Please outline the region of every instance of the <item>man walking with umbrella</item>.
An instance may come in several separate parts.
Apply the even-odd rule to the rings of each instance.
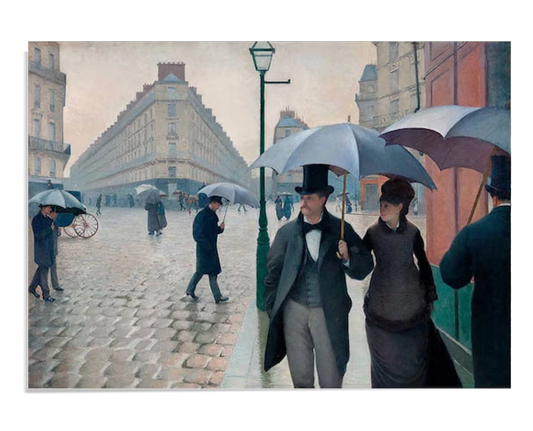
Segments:
[[[452,243],[451,247],[440,262],[440,270],[443,281],[455,289],[461,288],[469,284],[473,276],[475,285],[472,298],[472,312],[471,323],[475,387],[491,387],[510,388],[510,335],[511,257],[510,218],[511,208],[510,197],[511,166],[510,157],[502,156],[492,156],[491,185],[484,186],[491,196],[494,208],[490,213],[478,221],[467,226],[461,230]]]
[[[348,316],[352,303],[347,291],[346,277],[362,280],[373,270],[373,258],[351,226],[345,222],[345,239],[341,240],[341,221],[326,210],[327,197],[335,190],[328,183],[328,165],[305,165],[304,170],[303,186],[294,188],[301,196],[300,212],[297,218],[279,229],[267,257],[267,275],[265,279],[265,307],[270,319],[264,366],[266,371],[278,363],[287,355],[290,371],[294,386],[298,388],[314,387],[314,370],[315,356],[320,388],[341,388],[349,356]]]
[[[225,226],[224,221],[219,227],[218,223],[219,219],[216,212],[222,206],[222,198],[219,196],[210,196],[208,205],[197,214],[193,223],[193,237],[196,243],[196,271],[192,277],[186,290],[186,294],[191,297],[193,301],[198,301],[199,297],[195,293],[196,286],[205,273],[209,276],[209,284],[216,303],[228,301],[228,297],[222,295],[218,286],[217,277],[221,270],[220,261],[217,248],[217,238],[219,234],[223,233]]]
[[[50,296],[50,291],[48,285],[48,273],[51,269],[52,282],[53,288],[57,291],[63,291],[58,282],[56,265],[57,247],[57,228],[54,223],[57,213],[52,205],[40,205],[40,211],[32,220],[32,228],[34,236],[34,260],[38,267],[30,284],[29,288],[29,292],[37,298],[41,298],[36,291],[37,286],[41,286],[44,301],[49,302],[55,302],[54,298]]]

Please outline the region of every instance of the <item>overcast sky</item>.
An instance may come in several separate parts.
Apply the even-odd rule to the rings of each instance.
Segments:
[[[185,62],[185,79],[198,90],[206,107],[210,108],[238,151],[249,164],[259,156],[259,75],[255,70],[249,50],[252,42],[61,42],[61,71],[67,74],[66,104],[64,111],[64,142],[72,145],[72,155],[64,175],[69,177],[70,167],[90,144],[108,127],[116,121],[117,116],[135,96],[145,83],[152,84],[157,78],[157,62]],[[291,85],[266,85],[266,123],[265,144],[267,148],[271,145],[275,126],[279,118],[279,112],[287,107],[296,111],[310,127],[343,122],[350,116],[353,123],[358,123],[358,109],[354,101],[355,95],[359,90],[358,82],[366,64],[376,62],[376,51],[372,42],[271,42],[276,50],[270,70],[266,76],[266,81],[291,81]]]

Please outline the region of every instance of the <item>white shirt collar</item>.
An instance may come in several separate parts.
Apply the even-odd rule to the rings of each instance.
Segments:
[[[308,218],[304,215],[304,222],[309,223],[309,222]],[[316,223],[320,223],[321,219],[322,221],[323,215],[323,211],[318,222]]]

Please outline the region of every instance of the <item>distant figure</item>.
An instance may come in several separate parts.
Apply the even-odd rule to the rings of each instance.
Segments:
[[[134,199],[132,194],[128,194],[128,199],[130,207],[130,208],[134,207],[135,204]]]
[[[112,195],[113,207],[117,207],[117,195],[115,194]]]
[[[47,189],[54,189],[54,187],[51,181],[52,180],[48,180],[47,185]]]
[[[288,195],[285,198],[283,206],[283,210],[284,216],[285,216],[287,221],[291,218],[291,216],[293,208],[293,204],[292,197]]]
[[[352,205],[351,200],[350,200],[348,195],[346,195],[346,213],[349,214],[352,212]]]
[[[243,208],[245,213],[247,212],[246,207],[245,205],[241,203],[238,208],[238,212],[240,213],[241,212],[241,208]]]
[[[184,198],[183,193],[180,193],[178,197],[179,207],[180,205],[180,210],[185,210],[187,209],[185,205],[184,204]]]
[[[164,207],[161,201],[158,190],[154,190],[152,194],[148,197],[145,206],[145,210],[148,211],[147,227],[149,236],[155,234],[158,236],[162,234],[162,230],[166,225],[166,219],[164,216]]]
[[[283,217],[283,203],[280,197],[281,196],[277,196],[275,203],[276,215],[279,222]]]
[[[100,194],[97,199],[96,204],[97,212],[96,210],[96,215],[101,215],[101,208],[102,194]]]

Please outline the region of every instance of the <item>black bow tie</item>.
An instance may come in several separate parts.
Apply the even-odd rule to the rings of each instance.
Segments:
[[[323,230],[324,226],[324,225],[323,221],[320,221],[320,222],[316,224],[312,224],[305,222],[303,224],[304,234],[306,234],[311,231],[315,229],[319,230]]]

